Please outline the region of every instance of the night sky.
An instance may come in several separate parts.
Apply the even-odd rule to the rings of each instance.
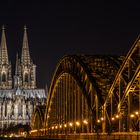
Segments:
[[[0,27],[4,24],[6,29],[7,45],[9,54],[9,58],[12,62],[12,66],[13,65],[15,65],[16,53],[21,53],[22,42],[24,25],[26,24],[28,29],[28,37],[29,41],[30,53],[34,63],[37,65],[37,75],[38,87],[44,88],[46,83],[49,85],[55,69],[56,65],[61,57],[67,54],[102,54],[121,55],[125,55],[131,47],[133,43],[136,39],[140,32],[140,3],[129,3],[127,0],[126,3],[121,3],[113,1],[111,3],[103,0],[100,2],[91,1],[79,1],[44,0],[0,0]],[[14,66],[13,67],[14,72]]]

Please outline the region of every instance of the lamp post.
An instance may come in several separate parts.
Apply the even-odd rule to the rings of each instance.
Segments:
[[[77,128],[80,128],[79,127],[80,125],[80,124],[77,120],[76,125],[76,134],[77,132]],[[78,134],[79,132],[80,134],[79,129],[78,130]]]
[[[69,124],[70,128],[70,132],[71,134],[71,129],[73,125],[73,123],[71,122]]]
[[[86,129],[87,131],[85,132],[88,132],[88,127],[87,129],[88,121],[86,120],[87,119],[83,120],[84,125],[86,125]]]

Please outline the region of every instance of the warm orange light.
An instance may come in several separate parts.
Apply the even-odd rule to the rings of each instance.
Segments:
[[[113,121],[116,119],[113,117],[110,119]]]
[[[65,123],[64,125],[65,129],[67,126]]]
[[[54,129],[54,126],[52,126],[52,129]]]
[[[130,117],[133,118],[134,118],[134,114],[131,114]]]
[[[62,128],[62,125],[60,125],[60,128]]]
[[[137,111],[134,113],[137,115],[140,113]]]
[[[100,120],[98,118],[97,122],[100,123]]]
[[[57,126],[54,128],[57,129],[59,127]]]
[[[84,120],[83,122],[84,124],[88,124],[87,120]]]
[[[78,126],[81,124],[77,121],[76,124]]]
[[[101,121],[105,120],[103,119],[105,118],[101,117]]]
[[[38,132],[37,131],[37,130],[31,130],[30,133]]]
[[[119,118],[119,115],[116,115],[116,118]]]
[[[74,125],[71,123],[69,123],[70,127],[72,127]]]

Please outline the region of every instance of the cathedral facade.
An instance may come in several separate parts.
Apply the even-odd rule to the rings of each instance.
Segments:
[[[12,75],[12,67],[8,57],[8,53],[6,40],[5,31],[4,26],[2,29],[2,34],[0,48],[0,129],[4,129],[7,128],[21,124],[25,125],[26,124],[30,125],[32,114],[34,110],[37,105],[43,105],[45,102],[46,98],[46,94],[44,89],[38,89],[36,85],[36,66],[33,62],[30,56],[28,40],[26,27],[24,27],[24,31],[22,49],[21,56],[20,58],[17,54],[16,59],[16,63],[14,75]]]

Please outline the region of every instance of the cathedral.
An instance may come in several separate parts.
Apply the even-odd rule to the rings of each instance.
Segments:
[[[12,68],[11,63],[8,58],[8,53],[6,40],[5,29],[6,28],[2,27],[2,34],[0,48],[0,128],[1,130],[7,128],[15,126],[19,124],[26,125],[30,125],[32,114],[34,110],[37,105],[42,105],[45,103],[46,97],[46,93],[44,89],[38,89],[36,85],[36,66],[33,62],[30,56],[28,40],[27,31],[26,27],[24,27],[23,43],[22,46],[21,56],[20,58],[17,54],[16,59],[16,63],[14,75],[12,75]]]

